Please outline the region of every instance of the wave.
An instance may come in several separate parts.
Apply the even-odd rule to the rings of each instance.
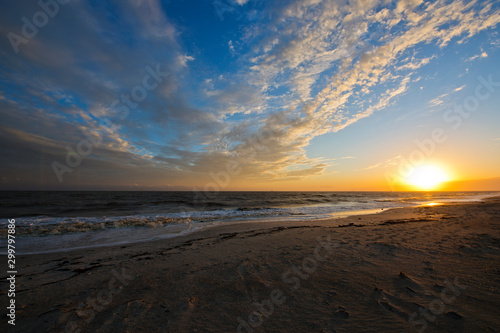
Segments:
[[[67,205],[60,208],[58,212],[61,216],[55,216],[33,213],[28,216],[16,217],[16,231],[19,236],[42,236],[89,232],[125,228],[158,228],[166,226],[196,223],[221,222],[279,218],[321,219],[335,216],[340,213],[411,206],[436,201],[442,202],[479,200],[485,197],[495,195],[491,193],[426,193],[418,195],[414,193],[280,193],[242,193],[226,195],[227,202],[210,200],[198,205],[188,206],[188,195],[184,194],[184,198],[176,198],[172,194],[164,200],[147,201],[143,199],[133,203],[133,206],[154,205],[166,205],[160,209],[145,209],[146,213],[137,214],[136,210],[130,210],[131,214],[123,214],[123,216],[115,216],[116,209],[127,209],[125,201],[129,202],[132,196],[140,196],[136,191],[121,201],[115,198],[117,194],[108,197],[113,199],[95,204],[96,196],[88,196],[94,207],[107,207],[107,209],[97,211],[103,213],[96,216],[88,216],[89,210],[81,206],[71,208]],[[186,211],[180,210],[178,204],[183,204]],[[7,228],[2,228],[0,233],[5,234]],[[148,196],[159,197],[162,193]],[[87,201],[81,204],[92,204]],[[173,202],[177,205],[170,206]]]

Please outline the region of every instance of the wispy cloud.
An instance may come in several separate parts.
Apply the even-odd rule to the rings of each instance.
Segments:
[[[349,6],[340,5],[335,2],[324,1],[320,2],[298,1],[281,8],[271,26],[266,25],[266,38],[256,38],[258,54],[251,59],[253,63],[250,82],[261,87],[261,91],[272,91],[278,87],[289,87],[293,93],[287,101],[291,106],[298,105],[293,99],[295,95],[304,103],[286,113],[294,120],[284,125],[287,134],[285,140],[280,141],[285,151],[291,154],[303,154],[305,148],[313,137],[344,128],[373,113],[388,106],[393,100],[405,92],[411,81],[412,72],[429,63],[433,57],[411,58],[404,57],[404,53],[418,44],[434,42],[443,47],[459,36],[471,35],[495,25],[500,21],[499,11],[486,10],[476,11],[472,8],[473,3],[466,4],[462,2],[442,3],[402,2],[394,9],[377,7],[377,2],[354,2]],[[362,95],[367,95],[376,88],[386,87],[385,93],[379,94],[380,98],[363,107],[363,111],[355,111],[357,90],[363,86]],[[322,87],[319,75],[332,67],[339,68]],[[401,26],[398,34],[387,34],[397,23]],[[486,13],[490,15],[483,20],[474,19]],[[381,45],[371,45],[367,40],[378,41]],[[442,29],[443,24],[450,24],[450,29]],[[377,30],[370,29],[371,25],[377,23]],[[263,34],[258,28],[254,30]]]
[[[428,102],[432,106],[436,106],[440,105],[444,103],[443,98],[448,96],[448,94],[443,94],[435,98]]]
[[[488,56],[488,54],[484,51],[481,48],[481,53],[478,54],[473,56],[466,59],[465,62],[470,62],[476,59],[481,58],[487,58]]]
[[[401,161],[402,157],[403,156],[399,155],[382,162],[380,162],[366,167],[362,170],[369,170],[381,168],[385,168],[387,167],[401,165]]]

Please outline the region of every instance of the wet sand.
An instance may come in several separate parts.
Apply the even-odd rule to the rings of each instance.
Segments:
[[[18,256],[16,286],[16,326],[8,325],[6,315],[0,323],[1,332],[500,332],[500,198],[491,198],[477,203],[395,209],[372,215],[354,216],[338,220],[310,222],[249,223],[222,226],[172,239],[114,247],[98,248],[61,253]],[[8,284],[4,270],[0,283],[2,306],[6,314]]]

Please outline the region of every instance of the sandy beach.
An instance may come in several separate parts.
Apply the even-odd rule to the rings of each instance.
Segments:
[[[434,333],[500,332],[500,0],[346,0],[227,0],[183,1],[165,0],[25,1],[5,0],[0,13],[0,195],[0,333],[267,333]]]
[[[473,203],[393,209],[372,215],[354,216],[338,220],[309,222],[251,223],[226,225],[167,240],[49,254],[18,256],[17,262],[15,326],[8,325],[5,315],[0,325],[3,332],[500,332],[500,197]],[[7,275],[1,278],[2,308],[6,311]]]

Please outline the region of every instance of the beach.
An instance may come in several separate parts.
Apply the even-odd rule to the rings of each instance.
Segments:
[[[156,0],[98,1],[35,0],[2,2],[0,16],[0,186],[0,333],[363,333],[500,332],[500,0],[407,0],[403,1],[361,0],[223,0],[191,1]]]
[[[500,196],[477,202],[397,208],[375,214],[316,221],[303,221],[225,224],[174,238],[116,246],[92,248],[63,252],[17,256],[15,327],[8,324],[5,316],[0,325],[1,332],[500,332]],[[2,306],[6,312],[7,303],[8,275],[3,275],[1,280]]]

